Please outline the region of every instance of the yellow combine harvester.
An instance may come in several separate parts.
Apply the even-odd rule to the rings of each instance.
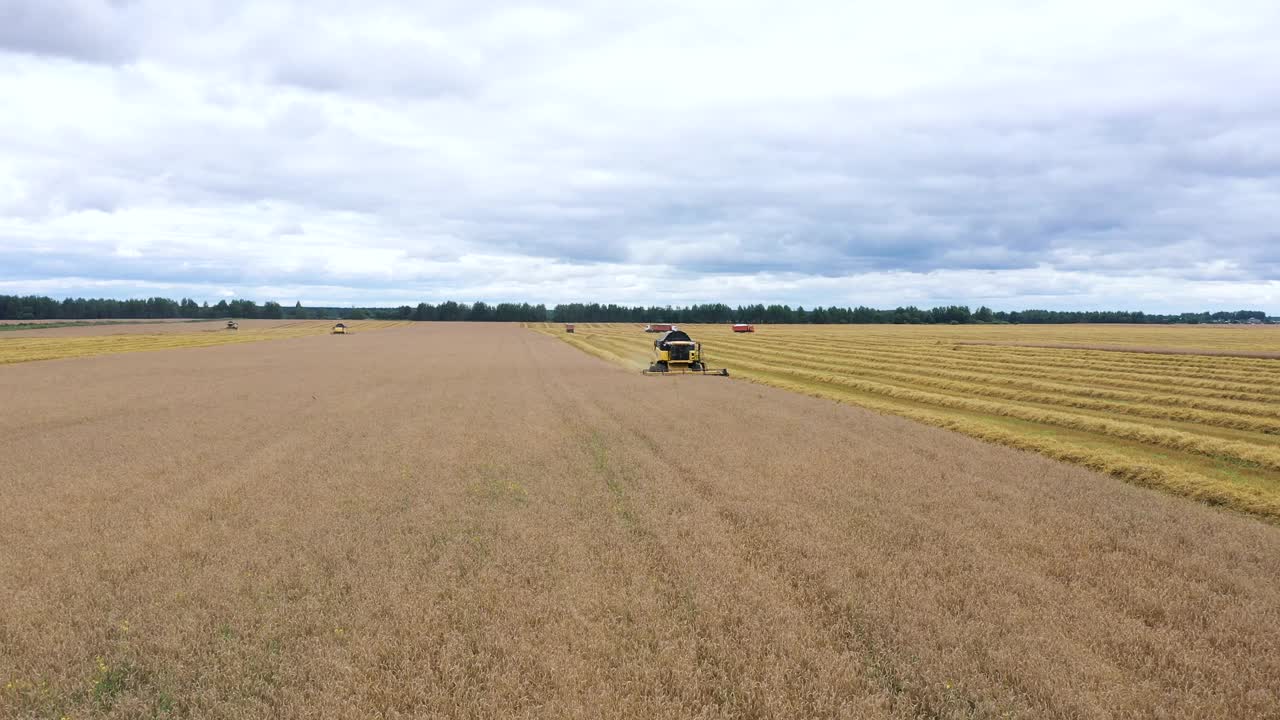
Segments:
[[[655,360],[644,374],[692,373],[728,376],[728,370],[724,368],[710,369],[706,367],[700,343],[694,341],[683,331],[676,329],[667,332],[654,341]]]
[[[347,329],[344,323],[339,322],[332,327],[331,334],[347,334]]]

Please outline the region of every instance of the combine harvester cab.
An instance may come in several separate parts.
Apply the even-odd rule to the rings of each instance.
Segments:
[[[695,373],[728,377],[728,370],[724,368],[716,369],[707,369],[702,355],[701,344],[694,341],[684,332],[677,329],[667,332],[654,341],[655,360],[644,374],[655,374],[662,375],[674,373],[681,374]]]

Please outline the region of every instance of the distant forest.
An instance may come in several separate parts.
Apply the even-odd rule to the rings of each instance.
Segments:
[[[622,322],[810,324],[947,324],[1002,323],[1052,324],[1075,323],[1139,323],[1156,324],[1267,321],[1266,312],[1254,310],[1188,313],[1165,315],[1131,311],[1060,311],[1044,310],[996,311],[984,306],[974,310],[960,304],[926,309],[910,306],[891,309],[824,307],[809,308],[759,304],[733,307],[725,304],[697,304],[683,307],[633,306],[590,303],[562,304],[549,308],[542,304],[514,303],[424,303],[394,307],[303,307],[300,302],[289,308],[271,300],[260,305],[250,300],[224,300],[212,305],[185,298],[178,301],[161,297],[128,300],[70,298],[60,301],[44,296],[0,296],[0,320],[45,320],[207,318],[311,319],[384,319],[426,321],[493,321]]]

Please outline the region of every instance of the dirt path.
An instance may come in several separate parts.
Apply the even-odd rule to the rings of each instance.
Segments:
[[[1278,717],[1280,664],[1280,529],[1029,455],[835,403],[717,378],[645,378],[581,353],[554,339],[509,326],[429,324],[367,334],[0,366],[0,717],[780,717]]]

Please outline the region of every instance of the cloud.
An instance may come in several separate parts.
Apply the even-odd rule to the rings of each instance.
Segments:
[[[92,62],[117,63],[132,59],[138,51],[138,39],[134,34],[129,3],[98,0],[0,0],[0,48],[45,56],[67,58]]]
[[[665,2],[639,9],[581,0],[541,7],[503,2],[368,2],[0,0],[0,96],[20,111],[0,113],[0,284],[30,292],[147,294],[161,288],[201,296],[279,292],[340,303],[459,299],[622,302],[969,303],[1174,310],[1245,303],[1278,312],[1280,183],[1280,72],[1280,7],[1261,2],[1046,2],[1032,8],[1003,0],[875,6],[853,3]]]

